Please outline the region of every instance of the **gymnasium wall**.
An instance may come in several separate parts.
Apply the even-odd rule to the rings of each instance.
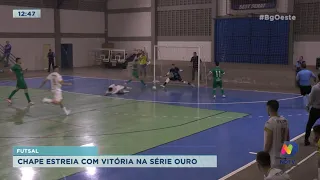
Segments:
[[[193,52],[198,52],[198,47],[202,48],[201,49],[201,53],[200,55],[203,62],[211,62],[211,42],[203,41],[180,41],[182,42],[174,41],[159,41],[158,44],[159,45],[158,52],[158,59],[165,60],[166,60],[189,61],[193,55]],[[165,48],[167,47],[178,47],[176,48]],[[182,48],[177,48],[179,47],[184,47]],[[190,48],[185,48],[188,47]]]
[[[108,9],[123,9],[140,8],[151,7],[151,0],[129,0],[131,1],[125,0],[108,0]]]
[[[22,58],[24,66],[30,70],[41,70],[45,68],[43,67],[46,67],[47,60],[46,58],[47,52],[44,52],[43,47],[44,43],[45,44],[51,45],[51,47],[55,52],[54,45],[54,38],[0,38],[0,43],[4,45],[5,41],[9,41],[12,46],[12,54],[13,54],[17,57],[18,57]]]
[[[130,52],[135,49],[146,49],[149,55],[151,55],[151,0],[133,0],[129,1],[123,0],[108,0],[108,41],[114,44],[114,47],[118,49],[124,49]]]
[[[53,9],[45,8],[41,8],[42,15],[41,19],[13,19],[12,17],[13,13],[13,9],[21,9],[21,7],[13,6],[0,6],[0,21],[2,22],[0,28],[0,32],[5,33],[53,33],[54,31],[54,26],[53,19],[54,14]]]
[[[79,11],[75,10],[62,10],[64,9],[60,10],[60,23],[61,33],[94,33],[99,34],[99,33],[103,34],[105,30],[104,31],[105,27],[104,14],[103,12]]]
[[[65,10],[61,9],[60,12],[60,23],[61,33],[66,35],[61,39],[61,43],[73,44],[73,67],[80,67],[91,66],[95,63],[89,55],[93,49],[101,48],[101,46],[104,42],[105,21],[105,17],[104,12],[81,11],[73,10]],[[91,37],[87,37],[85,38],[81,36],[84,34],[87,36],[91,35]],[[74,37],[66,37],[68,35]]]
[[[295,39],[293,60],[295,64],[299,56],[304,56],[305,60],[309,66],[316,66],[316,58],[320,56],[320,51],[319,53],[320,45],[320,23],[319,19],[320,9],[320,0],[311,1],[301,0],[296,0],[295,3],[294,14],[297,14],[297,19],[294,23],[294,37]]]
[[[90,51],[92,51],[94,49],[101,48],[101,44],[103,44],[105,40],[104,38],[62,38],[61,41],[62,45],[64,43],[69,44],[73,44],[73,66],[76,67],[85,67],[94,65],[95,62],[93,60],[91,56],[90,58]]]
[[[12,13],[13,9],[20,9],[24,7],[12,6],[0,6],[0,21],[3,22],[0,28],[0,44],[4,45],[6,41],[9,41],[12,46],[12,52],[15,56],[20,57],[23,59],[24,64],[28,69],[33,70],[43,69],[45,65],[46,61],[43,54],[43,44],[51,44],[54,51],[54,40],[53,36],[54,28],[54,14],[53,9],[47,8],[41,8],[42,15],[42,19],[12,19]],[[46,37],[44,38],[37,38],[39,37]]]
[[[149,54],[147,55],[151,56],[151,47],[152,49],[151,42],[149,41],[111,41],[111,43],[114,43],[114,48],[119,49],[124,49],[129,51],[130,54],[133,49],[144,49],[145,47],[145,51]],[[149,57],[150,60],[153,57]]]
[[[57,6],[56,1],[49,1],[29,0],[25,1],[17,0],[0,0],[0,19],[2,23],[0,27],[0,44],[4,45],[5,41],[10,41],[12,48],[12,54],[21,58],[24,59],[24,64],[31,70],[42,70],[47,67],[46,51],[48,46],[55,52],[56,52],[58,64],[60,59],[60,43],[72,43],[74,56],[73,60],[74,67],[88,66],[94,64],[88,58],[90,50],[94,48],[101,48],[101,44],[104,43],[105,35],[105,12],[106,4],[104,0],[86,1],[88,0],[75,0],[63,1],[58,12],[53,10]],[[37,19],[12,19],[12,9],[36,9],[34,8],[41,9],[41,18]]]
[[[211,52],[213,47],[212,40],[213,42],[213,26],[212,22],[214,17],[216,17],[216,1],[208,0],[197,0],[199,1],[191,0],[181,1],[175,0],[171,1],[159,0],[157,3],[157,42],[159,46],[173,46],[172,51],[168,48],[159,48],[158,59],[165,60],[190,61],[193,52],[198,50],[195,48],[173,48],[176,47],[201,47],[201,60],[209,62],[213,61]]]
[[[300,41],[294,43],[294,58],[293,60],[295,64],[296,62],[300,56],[304,56],[304,60],[307,62],[308,66],[315,66],[316,64],[316,58],[320,57],[319,48],[320,50],[320,41],[318,42],[306,42]]]
[[[129,13],[113,14],[109,14],[108,17],[108,36],[111,37],[150,37],[151,35],[151,17],[150,12],[137,12],[135,13]]]

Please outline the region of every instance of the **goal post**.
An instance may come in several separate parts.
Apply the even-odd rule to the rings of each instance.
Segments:
[[[194,52],[198,54],[198,68],[195,73],[196,78],[194,84],[199,87],[201,83],[201,80],[206,82],[206,74],[205,76],[206,71],[205,62],[202,56],[201,51],[201,47],[197,46],[191,47],[193,46],[167,46],[155,45],[153,48],[154,53],[153,54],[153,79],[154,87],[158,81],[159,82],[161,78],[167,73],[170,68],[172,64],[177,64],[175,65],[184,71],[181,74],[183,79],[187,81],[192,81],[192,72],[193,74],[192,64],[190,61],[192,56]]]

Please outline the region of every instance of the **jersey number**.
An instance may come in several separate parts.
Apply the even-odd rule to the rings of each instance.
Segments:
[[[221,76],[221,71],[215,71],[217,79],[218,78],[222,77]]]
[[[286,128],[281,128],[281,143],[285,143],[283,142],[286,141],[287,136],[286,132]]]

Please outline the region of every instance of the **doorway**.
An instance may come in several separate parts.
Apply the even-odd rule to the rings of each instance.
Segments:
[[[73,44],[61,44],[61,69],[72,69],[73,67]]]

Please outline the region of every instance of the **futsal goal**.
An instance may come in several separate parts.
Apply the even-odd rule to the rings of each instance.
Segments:
[[[152,76],[154,85],[159,82],[163,82],[165,79],[164,77],[172,66],[174,63],[179,69],[183,70],[181,73],[182,78],[187,81],[193,81],[193,85],[194,84],[199,87],[203,83],[207,84],[206,71],[207,73],[205,62],[202,58],[201,49],[200,47],[194,47],[172,46],[162,46],[156,45],[152,48],[154,48],[154,53],[153,60],[151,60],[152,69],[152,73],[147,73]],[[198,54],[198,69],[193,72],[192,63],[190,61],[192,56],[194,52]],[[192,77],[194,72],[194,81]],[[202,62],[199,62],[201,58]]]

